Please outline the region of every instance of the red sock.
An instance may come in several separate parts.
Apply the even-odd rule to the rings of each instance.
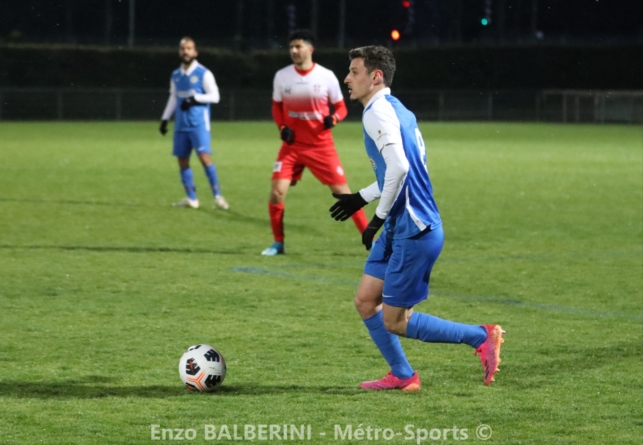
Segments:
[[[354,214],[350,217],[354,220],[353,221],[361,234],[368,226],[368,221],[364,211],[365,210],[361,209]]]
[[[269,210],[270,220],[274,238],[274,241],[284,243],[284,226],[283,222],[284,216],[284,203],[279,204],[275,204],[269,203]]]

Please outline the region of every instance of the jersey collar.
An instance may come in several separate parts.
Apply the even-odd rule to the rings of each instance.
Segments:
[[[301,76],[305,76],[311,72],[316,67],[316,63],[313,62],[313,64],[311,68],[307,70],[299,70],[294,64],[293,66],[296,72]]]
[[[197,67],[199,65],[196,59],[194,59],[191,63],[187,70],[184,70],[183,64],[180,65],[181,74],[186,75],[190,75]]]
[[[377,100],[382,97],[386,95],[390,95],[391,93],[391,89],[387,87],[379,91],[373,96],[371,98],[367,104],[364,109],[365,113],[371,105]]]

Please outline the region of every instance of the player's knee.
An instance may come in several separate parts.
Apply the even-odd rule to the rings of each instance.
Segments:
[[[285,198],[285,193],[284,193],[280,190],[272,188],[270,195],[270,203],[273,204],[280,204],[284,202]]]
[[[400,336],[406,336],[406,323],[404,320],[400,320],[388,319],[384,316],[384,324],[387,331],[393,334]]]
[[[378,303],[369,299],[365,299],[359,294],[357,294],[354,300],[355,306],[359,314],[364,318],[368,318],[373,315],[378,311],[379,307]]]

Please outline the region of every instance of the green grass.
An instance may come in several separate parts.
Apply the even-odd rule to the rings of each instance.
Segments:
[[[286,216],[287,256],[264,259],[258,253],[272,242],[266,205],[272,166],[279,143],[271,123],[231,123],[213,125],[213,146],[224,193],[231,205],[230,212],[214,211],[201,167],[194,169],[203,209],[192,211],[168,206],[183,194],[168,138],[159,137],[154,123],[1,123],[0,128],[0,434],[1,444],[152,444],[150,425],[199,430],[195,443],[204,443],[204,424],[311,424],[313,443],[333,443],[334,425],[391,428],[403,434],[385,443],[407,443],[404,428],[468,429],[469,442],[477,442],[475,427],[485,423],[493,428],[492,444],[638,444],[643,433],[643,214],[643,136],[640,127],[482,124],[422,124],[429,166],[446,233],[446,244],[432,276],[430,299],[416,309],[466,323],[501,323],[507,331],[500,374],[490,388],[482,385],[482,366],[467,346],[438,345],[402,340],[408,357],[424,381],[421,393],[370,393],[357,390],[358,381],[381,377],[387,370],[351,303],[366,256],[352,223],[337,224],[327,216],[333,198],[309,173],[288,195]],[[191,394],[178,381],[177,360],[188,345],[211,342],[228,360],[228,377],[215,394]],[[336,142],[350,183],[355,190],[374,181],[358,125],[345,123],[335,129]]]

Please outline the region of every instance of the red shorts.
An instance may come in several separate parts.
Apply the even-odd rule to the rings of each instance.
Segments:
[[[299,146],[283,144],[278,154],[277,160],[274,165],[272,179],[285,179],[297,181],[301,179],[305,167],[308,168],[317,179],[324,185],[339,185],[348,183],[335,148],[332,146],[316,148],[303,148]]]

